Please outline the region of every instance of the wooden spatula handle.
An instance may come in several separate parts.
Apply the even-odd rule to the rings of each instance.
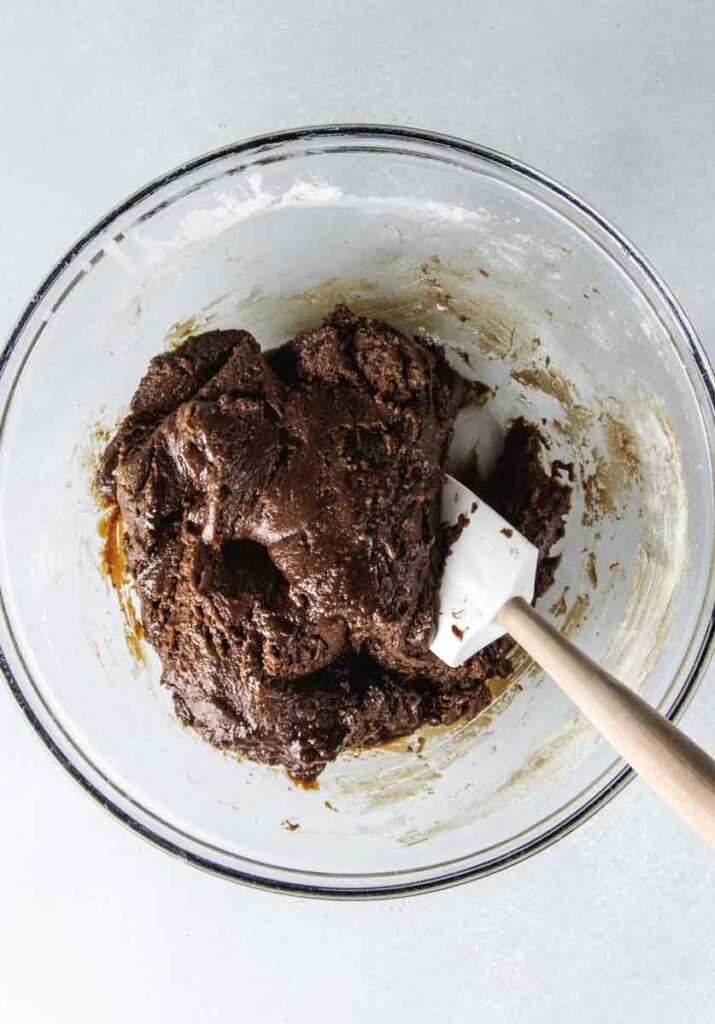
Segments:
[[[513,598],[501,610],[496,619],[561,687],[603,735],[656,793],[699,835],[715,848],[715,761],[641,698],[589,659],[564,637],[522,598]]]

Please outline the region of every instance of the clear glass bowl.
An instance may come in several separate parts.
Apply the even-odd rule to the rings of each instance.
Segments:
[[[713,615],[713,377],[701,347],[677,302],[641,254],[613,227],[565,188],[509,158],[459,140],[389,127],[341,126],[288,132],[244,142],[186,163],[125,201],[77,242],[32,297],[4,351],[0,381],[0,643],[8,684],[39,735],[67,770],[113,814],[157,845],[217,874],[282,891],[350,897],[412,893],[471,879],[508,866],[563,836],[618,791],[630,774],[549,680],[521,657],[492,707],[478,719],[355,756],[346,754],[325,772],[316,791],[295,787],[283,773],[218,753],[176,722],[151,650],[139,661],[126,643],[118,599],[101,570],[101,541],[90,482],[104,435],[120,418],[151,355],[203,325],[247,327],[267,346],[320,319],[337,299],[442,340],[456,365],[491,384],[496,396],[460,422],[453,459],[467,458],[477,442],[480,461],[487,466],[507,420],[519,412],[543,422],[553,456],[576,462],[575,496],[555,586],[541,603],[588,651],[674,719],[692,695],[710,654]]]

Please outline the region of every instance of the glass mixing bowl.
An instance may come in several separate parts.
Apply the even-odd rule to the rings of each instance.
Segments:
[[[495,703],[479,718],[356,755],[345,755],[327,769],[315,791],[298,788],[281,772],[220,753],[177,724],[152,651],[127,643],[121,605],[101,568],[102,546],[91,482],[99,449],[123,412],[151,356],[205,325],[249,328],[266,347],[321,319],[337,299],[442,341],[456,367],[490,385],[494,397],[465,414],[458,427],[452,462],[477,457],[488,468],[508,419],[520,413],[543,424],[552,457],[575,463],[574,497],[555,585],[540,603],[596,659],[675,719],[693,693],[710,654],[713,617],[713,376],[696,336],[670,291],[631,243],[567,189],[509,158],[459,140],[390,127],[339,126],[286,132],[241,143],[189,162],[144,188],[112,211],[63,257],[31,299],[6,347],[0,380],[0,643],[7,682],[35,729],[63,766],[111,813],[159,846],[220,875],[282,891],[350,897],[413,893],[470,879],[506,867],[563,836],[615,795],[630,773],[549,680],[518,654],[511,678],[494,682]]]

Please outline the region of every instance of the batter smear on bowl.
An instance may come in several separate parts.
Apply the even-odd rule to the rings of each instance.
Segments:
[[[132,400],[130,412],[104,452],[97,482],[104,497],[117,504],[124,526],[125,557],[139,596],[145,634],[162,659],[164,684],[171,690],[178,716],[212,743],[266,763],[283,765],[296,779],[313,780],[342,750],[373,745],[411,732],[422,723],[447,723],[478,712],[489,702],[488,678],[508,673],[508,638],[494,643],[460,668],[450,669],[429,652],[447,540],[439,520],[440,495],[455,416],[474,388],[450,368],[440,347],[428,341],[407,338],[392,327],[339,306],[323,324],[266,353],[247,331],[213,331],[189,339],[178,350],[154,357]],[[542,551],[538,591],[549,586],[555,566],[548,552],[563,533],[570,492],[556,464],[549,473],[542,466],[542,442],[536,428],[519,419],[510,427],[494,475],[482,486],[483,495]]]

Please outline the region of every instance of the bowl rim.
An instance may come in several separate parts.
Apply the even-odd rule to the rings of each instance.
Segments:
[[[71,246],[42,281],[19,316],[0,355],[0,379],[30,319],[58,277],[74,262],[88,245],[116,219],[159,190],[198,169],[226,157],[249,153],[270,146],[338,138],[393,140],[426,145],[446,152],[461,153],[510,170],[548,190],[584,215],[609,236],[639,268],[657,292],[681,330],[714,414],[715,410],[715,374],[697,334],[677,299],[646,257],[618,228],[560,182],[519,160],[485,146],[445,134],[416,128],[370,123],[341,123],[294,128],[259,135],[215,149],[182,163],[138,189],[104,215]],[[272,879],[216,862],[177,844],[150,828],[108,798],[63,751],[31,707],[0,646],[0,669],[16,702],[43,743],[72,778],[119,821],[152,844],[203,870],[259,889],[293,895],[341,899],[370,899],[414,895],[449,887],[490,875],[528,858],[571,832],[609,802],[635,775],[624,761],[616,775],[585,803],[570,813],[565,819],[506,855],[499,855],[484,862],[427,879],[354,887]],[[677,721],[690,702],[715,650],[715,605],[689,672],[666,715],[670,721]]]

